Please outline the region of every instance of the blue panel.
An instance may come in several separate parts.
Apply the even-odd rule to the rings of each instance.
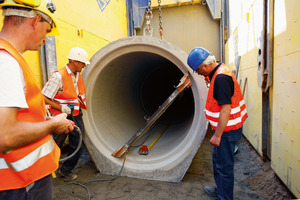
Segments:
[[[148,5],[148,0],[134,0],[132,1],[133,5],[133,16],[134,28],[138,28],[138,29],[142,27],[142,25],[144,18],[145,14],[145,10]]]

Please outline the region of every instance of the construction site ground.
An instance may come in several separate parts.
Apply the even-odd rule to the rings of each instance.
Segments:
[[[176,183],[148,180],[124,177],[120,176],[113,180],[109,181],[101,181],[99,180],[114,178],[112,176],[101,174],[94,165],[87,151],[85,150],[74,170],[78,177],[75,181],[66,182],[64,178],[55,178],[53,181],[53,194],[54,200],[82,200],[89,199],[89,192],[91,200],[185,200],[208,200],[213,199],[204,192],[204,186],[209,185],[215,185],[213,176],[212,159],[212,154],[213,148],[208,141],[212,133],[207,133],[190,167],[181,182]],[[241,200],[283,200],[295,198],[275,174],[270,165],[270,161],[263,161],[248,141],[243,137],[238,144],[239,149],[235,156],[235,164],[234,175],[235,173],[234,199]],[[85,183],[94,180],[95,182]]]

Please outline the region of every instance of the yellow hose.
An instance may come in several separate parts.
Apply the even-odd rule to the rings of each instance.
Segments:
[[[158,140],[166,130],[167,129],[169,125],[167,125],[155,139],[150,145],[149,144],[148,151],[149,151]]]

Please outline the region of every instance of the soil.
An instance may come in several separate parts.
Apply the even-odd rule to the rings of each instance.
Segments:
[[[124,177],[120,176],[110,181],[103,181],[103,179],[111,179],[115,177],[99,173],[93,163],[87,151],[85,150],[73,172],[78,175],[76,182],[68,182],[63,178],[55,178],[53,181],[53,196],[54,200],[83,200],[87,199],[98,200],[109,200],[113,199],[120,200],[178,200],[206,200],[215,199],[205,194],[203,188],[207,185],[215,185],[213,176],[212,163],[211,157],[213,148],[208,141],[212,134],[208,133],[202,143],[197,154],[195,156],[189,169],[181,182],[175,183],[147,180]],[[270,161],[263,161],[248,141],[243,137],[238,144],[239,148],[235,156],[235,178],[234,199],[239,200],[279,200],[294,199],[294,197],[276,175],[270,166]]]

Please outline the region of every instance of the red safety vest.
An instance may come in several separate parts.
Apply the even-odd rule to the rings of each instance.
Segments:
[[[60,156],[60,150],[52,138],[50,133],[41,139],[31,144],[11,151],[4,154],[0,153],[0,191],[5,190],[17,189],[22,188],[50,174],[57,169]],[[22,69],[26,84],[26,92],[25,97],[29,108],[21,110],[17,112],[17,120],[21,122],[44,122],[46,113],[44,100],[40,89],[36,81],[32,72],[24,59],[17,50],[6,41],[0,38],[0,49],[5,50],[13,56],[18,62]]]
[[[77,94],[72,78],[71,74],[68,74],[66,67],[65,67],[57,71],[61,74],[63,83],[63,89],[62,93],[58,94],[56,94],[53,100],[57,103],[61,105],[75,104],[74,110],[73,112],[73,116],[77,116],[79,113],[79,108],[87,109],[86,98],[86,92],[84,82],[80,73],[79,74],[77,85],[79,93],[78,97]],[[55,109],[50,109],[51,113],[56,115],[61,113],[61,112]]]
[[[232,77],[234,84],[234,93],[231,99],[232,102],[231,107],[231,111],[229,120],[227,125],[225,128],[224,132],[230,131],[232,130],[236,130],[242,127],[243,122],[245,121],[248,116],[244,99],[241,91],[237,81],[235,77],[230,71],[223,63],[217,70],[212,78],[210,85],[210,86],[206,103],[206,108],[205,110],[207,119],[208,119],[213,129],[216,130],[218,123],[221,108],[218,104],[217,100],[213,98],[214,84],[215,79],[218,74],[224,74]]]

